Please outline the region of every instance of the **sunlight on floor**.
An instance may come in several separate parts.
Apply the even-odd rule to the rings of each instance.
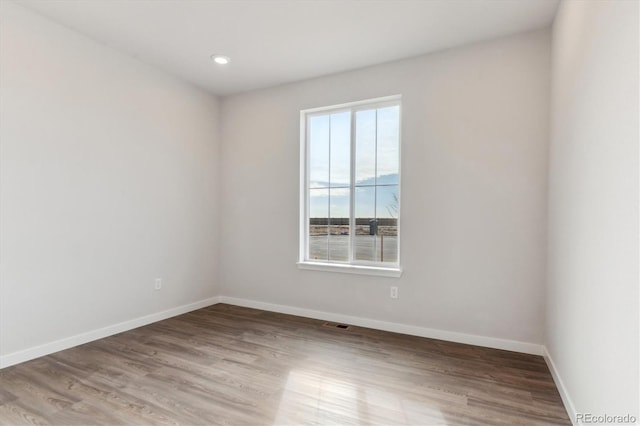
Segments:
[[[288,376],[286,386],[282,394],[281,401],[273,425],[303,424],[415,424],[446,425],[446,421],[436,404],[428,404],[408,399],[402,399],[392,393],[385,390],[360,386],[313,370],[292,370]]]

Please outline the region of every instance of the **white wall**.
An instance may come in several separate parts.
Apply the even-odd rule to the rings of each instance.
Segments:
[[[549,247],[546,344],[570,412],[617,415],[633,414],[638,418],[639,319],[638,314],[638,113],[638,30],[638,1],[565,1],[560,7],[553,28],[552,79],[552,120],[550,156]]]
[[[218,99],[11,3],[2,0],[0,31],[0,198],[0,263],[0,352],[6,363],[21,360],[20,351],[32,349],[53,342],[212,297],[219,292],[215,285],[217,269]],[[164,278],[164,289],[154,293],[153,284],[156,277]]]
[[[543,343],[546,229],[546,176],[547,170],[550,33],[545,30],[355,71],[224,98],[221,109],[222,134],[221,259],[220,279],[223,295],[236,298],[491,338],[483,343],[500,346],[503,339],[539,345]],[[402,265],[405,273],[398,279],[301,270],[296,267],[298,247],[299,110],[395,94],[403,94],[402,153]],[[399,285],[399,300],[389,299],[389,285]],[[507,346],[528,351],[532,346]]]

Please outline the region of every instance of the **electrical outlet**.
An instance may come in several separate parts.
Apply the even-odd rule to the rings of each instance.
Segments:
[[[156,278],[155,280],[155,284],[154,286],[155,290],[160,290],[162,287],[162,279],[160,278]]]
[[[396,286],[391,286],[390,289],[390,298],[395,299],[399,298],[398,297],[398,287]]]

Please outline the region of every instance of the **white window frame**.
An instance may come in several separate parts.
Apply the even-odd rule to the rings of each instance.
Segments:
[[[402,273],[401,262],[401,202],[402,158],[401,154],[402,136],[402,110],[401,95],[390,96],[348,103],[318,108],[305,109],[300,112],[300,232],[298,268],[305,269],[393,277],[400,277]],[[351,112],[351,133],[350,142],[351,156],[350,161],[351,167],[350,192],[350,239],[355,233],[355,217],[354,213],[355,195],[355,119],[357,111],[374,109],[395,105],[399,106],[399,120],[398,141],[399,145],[398,196],[398,222],[397,226],[398,262],[394,264],[388,264],[381,262],[362,261],[340,262],[316,261],[308,259],[309,240],[308,235],[309,211],[308,186],[309,182],[308,157],[309,131],[309,118],[314,116],[349,111]],[[350,258],[353,254],[350,243]]]

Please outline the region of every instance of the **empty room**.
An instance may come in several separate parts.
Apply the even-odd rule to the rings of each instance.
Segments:
[[[0,0],[0,425],[552,425],[637,424],[640,419],[639,164],[640,0]]]

